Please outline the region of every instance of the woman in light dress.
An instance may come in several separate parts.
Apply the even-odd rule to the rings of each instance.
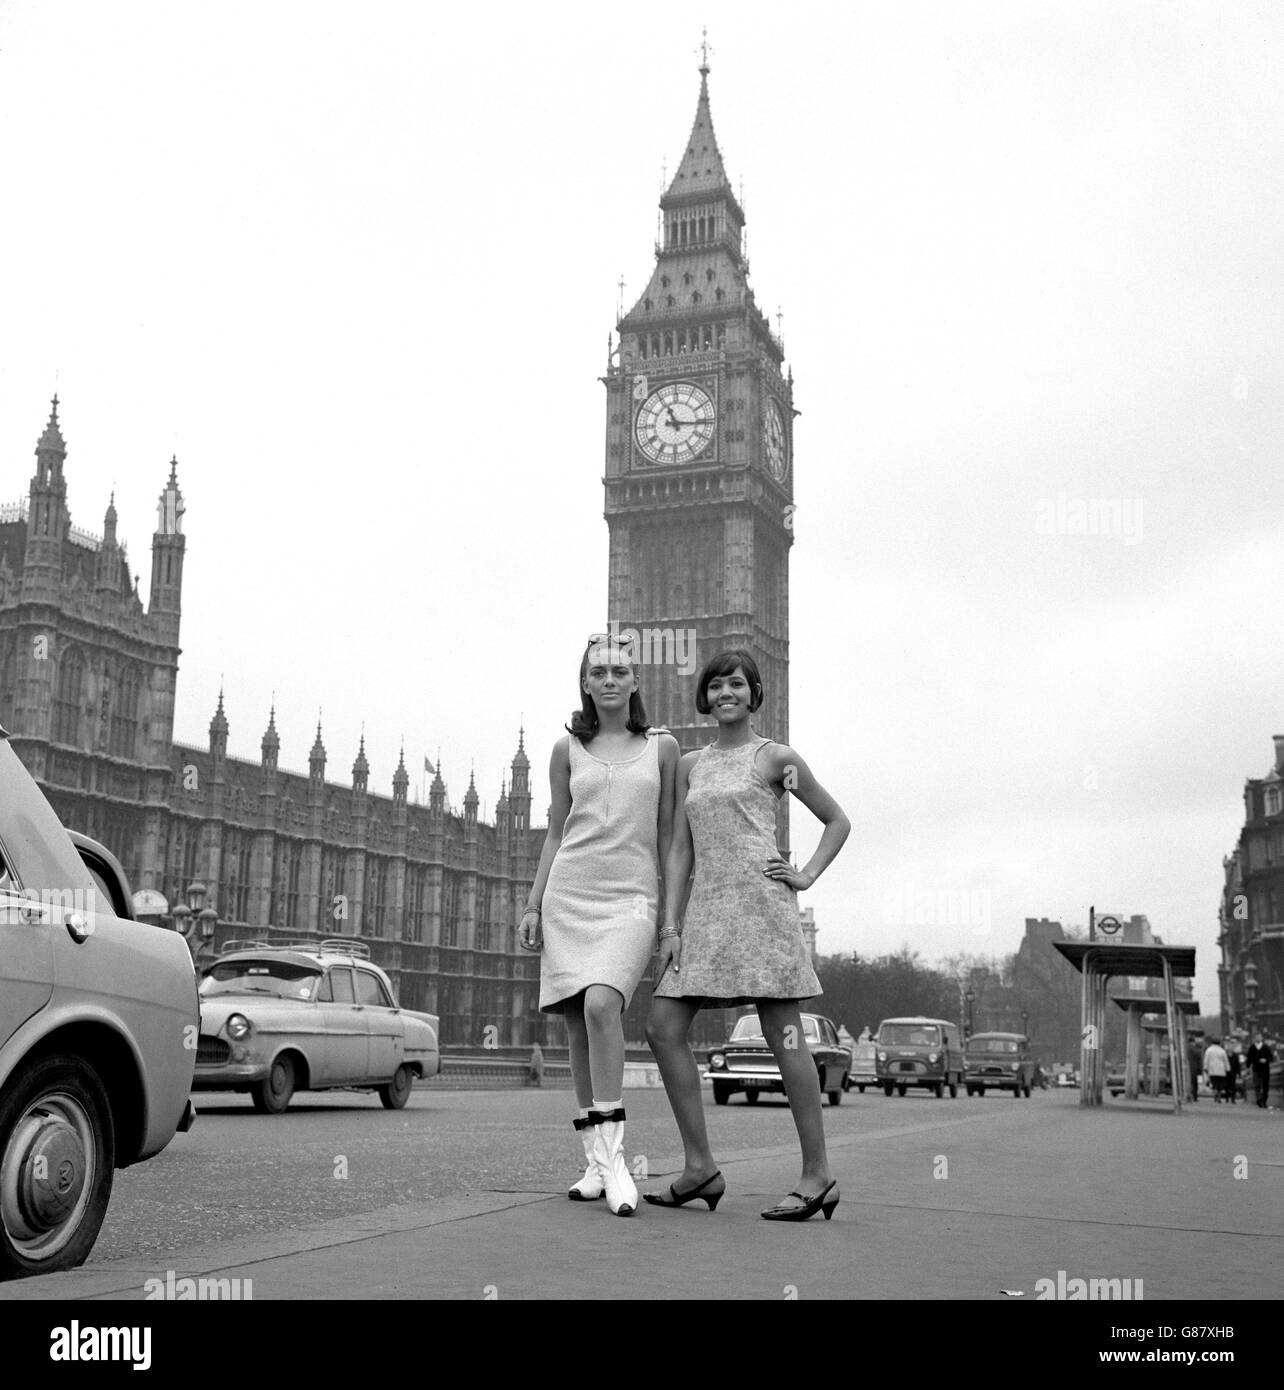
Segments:
[[[624,1060],[623,1013],[651,960],[656,944],[661,869],[671,835],[678,744],[667,731],[649,728],[639,688],[639,672],[631,646],[610,634],[595,634],[588,642],[580,666],[581,707],[554,748],[550,760],[551,805],[548,832],[519,932],[523,948],[542,951],[540,1009],[563,1014],[568,1032],[571,1069],[580,1111],[575,1121],[587,1163],[585,1174],[567,1192],[573,1200],[592,1201],[605,1195],[611,1212],[627,1217],[637,1209],[638,1195],[623,1155],[624,1111],[622,1104]]]
[[[793,1192],[761,1215],[772,1220],[806,1220],[820,1209],[828,1220],[840,1198],[828,1165],[816,1069],[804,1039],[799,1002],[821,992],[800,927],[796,893],[811,886],[846,841],[851,823],[793,748],[755,735],[749,718],[763,703],[763,686],[751,653],[735,648],[713,656],[697,678],[697,710],[716,719],[718,736],[705,749],[683,756],[678,766],[672,839],[665,870],[666,904],[648,1033],[685,1147],[685,1170],[665,1193],[647,1194],[646,1201],[658,1206],[679,1206],[697,1198],[713,1210],[727,1188],[708,1144],[698,1069],[687,1038],[699,1008],[754,1003],[766,1039],[780,1067],[802,1151],[802,1176]],[[795,870],[779,852],[776,839],[776,804],[788,790],[825,826],[818,847],[804,868]],[[694,875],[684,912],[681,898],[694,864]]]

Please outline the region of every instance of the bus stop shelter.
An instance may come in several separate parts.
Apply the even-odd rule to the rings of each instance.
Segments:
[[[1167,1022],[1146,1022],[1146,1016],[1158,1013],[1166,1014],[1166,1000],[1154,995],[1116,995],[1111,997],[1116,1006],[1126,1012],[1126,1051],[1124,1071],[1124,1098],[1135,1101],[1140,1094],[1159,1095],[1161,1090],[1161,1048],[1158,1035],[1167,1034]],[[1198,1002],[1179,998],[1177,1002],[1180,1039],[1183,1057],[1189,1057],[1189,1038],[1187,1020],[1199,1012]],[[1151,1046],[1145,1045],[1149,1034]]]
[[[1165,1014],[1170,1049],[1173,1092],[1173,1112],[1180,1115],[1187,1090],[1187,1067],[1184,1044],[1185,1032],[1175,988],[1175,979],[1195,977],[1195,946],[1058,941],[1052,944],[1082,974],[1081,1007],[1081,1106],[1103,1105],[1104,1079],[1103,1043],[1108,980],[1115,977],[1156,978],[1163,980],[1163,995],[1153,999],[1154,1008]]]

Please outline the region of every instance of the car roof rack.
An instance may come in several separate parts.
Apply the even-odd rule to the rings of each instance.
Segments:
[[[369,945],[363,942],[348,938],[328,938],[321,941],[318,947],[313,948],[325,951],[346,954],[367,959],[371,959],[371,953]]]

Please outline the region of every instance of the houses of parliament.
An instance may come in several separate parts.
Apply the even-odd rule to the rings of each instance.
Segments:
[[[185,554],[184,506],[174,459],[160,493],[146,605],[137,589],[112,498],[99,536],[70,524],[68,450],[55,396],[25,500],[0,509],[0,722],[65,824],[101,840],[122,862],[134,889],[154,889],[173,905],[198,878],[218,919],[216,945],[238,936],[274,941],[358,935],[393,979],[403,1006],[439,1013],[445,1046],[562,1044],[562,1024],[537,1010],[539,962],[518,948],[515,929],[543,846],[545,827],[532,824],[530,764],[521,731],[492,823],[480,822],[476,784],[452,807],[438,765],[425,806],[408,801],[409,776],[402,757],[386,790],[371,789],[363,738],[355,750],[350,786],[327,779],[328,753],[318,724],[304,773],[283,769],[274,712],[268,710],[257,761],[231,756],[221,691],[203,747],[173,741]],[[759,732],[784,742],[788,736],[788,559],[793,537],[793,381],[783,370],[784,351],[749,288],[742,207],[730,183],[713,130],[705,63],[691,133],[664,195],[653,273],[638,301],[619,319],[606,370],[605,515],[610,532],[607,619],[621,628],[693,634],[697,664],[664,663],[648,671],[648,713],[689,751],[710,739],[694,711],[694,669],[722,646],[748,647],[762,670],[768,701],[754,719]],[[639,1042],[650,994],[644,982],[626,1015],[626,1035]],[[706,1036],[719,1037],[726,1018],[705,1014]]]

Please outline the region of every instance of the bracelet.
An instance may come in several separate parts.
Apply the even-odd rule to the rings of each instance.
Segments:
[[[660,932],[658,939],[662,941],[666,939],[681,939],[682,933],[678,930],[667,929]]]
[[[534,913],[537,915],[542,915],[542,907],[529,905],[524,909],[523,916],[529,913]]]

